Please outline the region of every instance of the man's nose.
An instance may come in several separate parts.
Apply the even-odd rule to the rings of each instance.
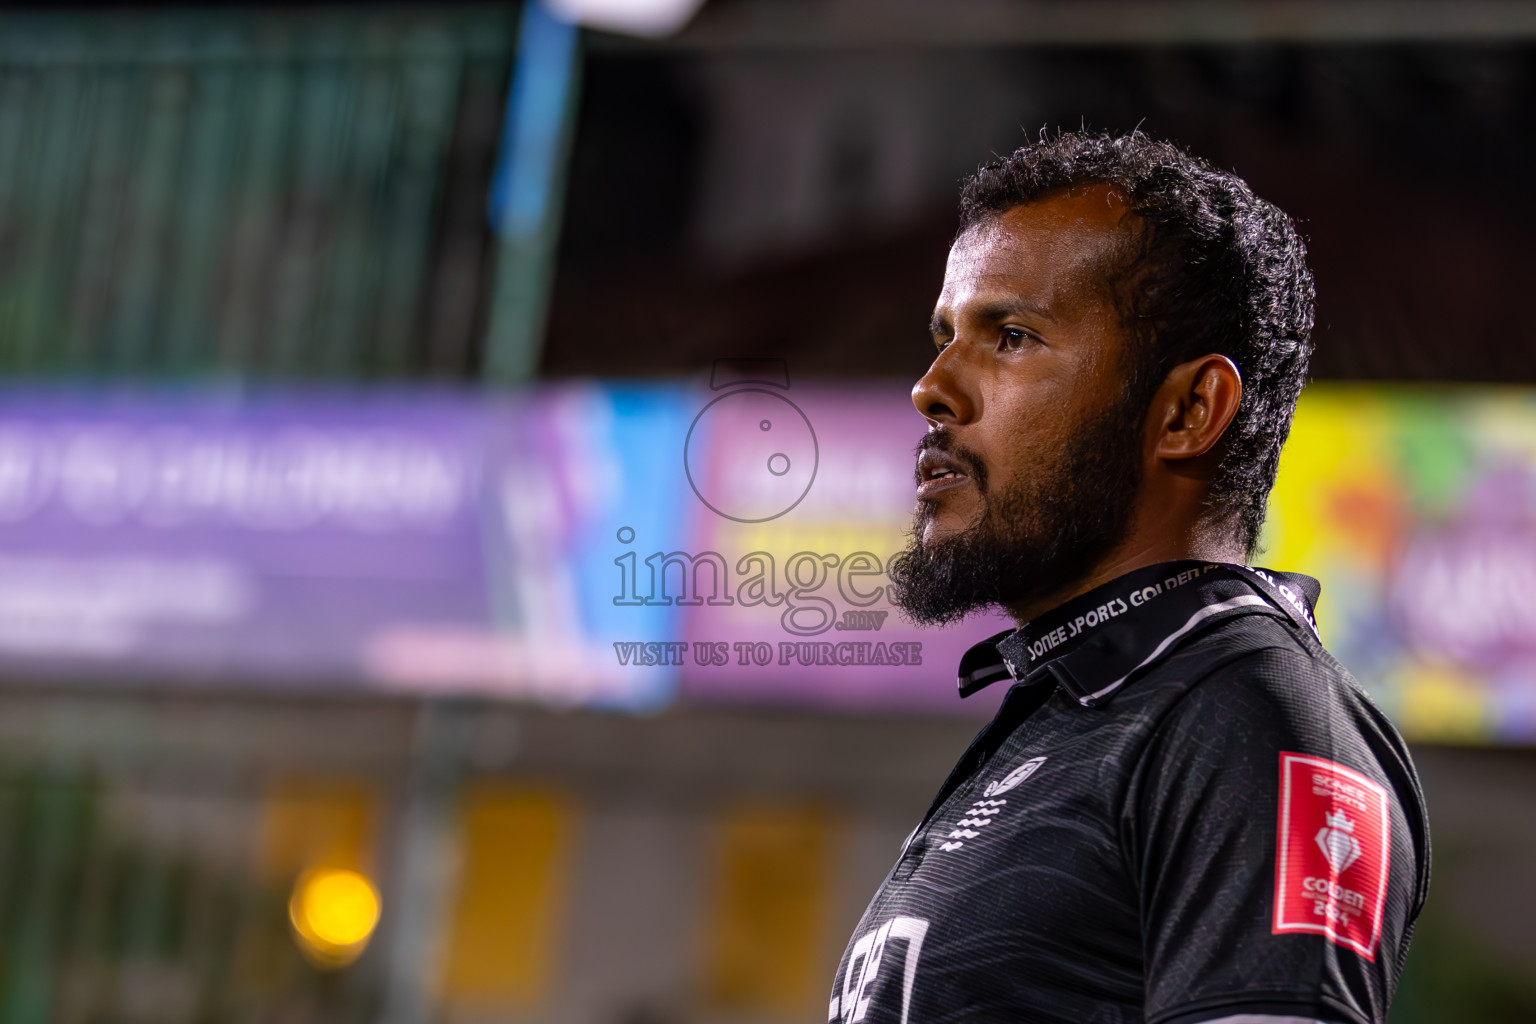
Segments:
[[[932,426],[945,425],[962,425],[973,421],[981,410],[959,344],[951,343],[939,352],[927,371],[912,389],[912,400],[917,410]]]

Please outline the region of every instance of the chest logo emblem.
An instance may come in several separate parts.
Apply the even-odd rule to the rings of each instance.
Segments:
[[[1036,772],[1048,758],[1040,756],[1028,760],[1011,771],[1001,779],[990,782],[984,790],[984,797],[990,797],[1006,792],[1015,788]]]
[[[982,834],[979,830],[990,824],[1006,805],[1008,800],[994,798],[1015,788],[1037,771],[1048,758],[1041,756],[1027,760],[1000,779],[990,782],[984,790],[983,797],[975,802],[955,824],[955,828],[939,846],[940,851],[948,852],[962,848],[966,840],[973,839]]]

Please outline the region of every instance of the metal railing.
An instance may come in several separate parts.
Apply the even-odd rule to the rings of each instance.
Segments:
[[[385,378],[399,376],[463,377],[475,373],[484,311],[489,236],[484,213],[515,33],[512,10],[448,10],[100,13],[0,17],[0,374],[45,376]]]

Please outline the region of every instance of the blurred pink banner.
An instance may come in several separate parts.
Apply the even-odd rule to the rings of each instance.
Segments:
[[[960,701],[954,682],[959,659],[969,645],[1010,625],[999,617],[980,617],[945,629],[917,629],[890,602],[885,567],[905,545],[915,501],[914,449],[925,428],[903,384],[850,387],[746,385],[706,396],[689,437],[685,459],[695,496],[688,551],[642,553],[638,566],[662,570],[656,584],[677,593],[686,571],[692,588],[683,618],[682,694],[690,700],[810,703],[854,710],[924,710],[985,713],[1000,699],[1001,691]]]

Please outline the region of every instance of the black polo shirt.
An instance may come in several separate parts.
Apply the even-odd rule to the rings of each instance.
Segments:
[[[960,665],[962,695],[1007,678],[1012,686],[998,713],[962,757],[872,901],[838,967],[827,1019],[844,1024],[935,1024],[939,1021],[1190,1024],[1227,1018],[1371,1024],[1384,1021],[1428,880],[1428,836],[1422,797],[1407,749],[1393,726],[1317,640],[1311,612],[1319,586],[1310,578],[1233,566],[1178,561],[1135,571],[970,650]]]

